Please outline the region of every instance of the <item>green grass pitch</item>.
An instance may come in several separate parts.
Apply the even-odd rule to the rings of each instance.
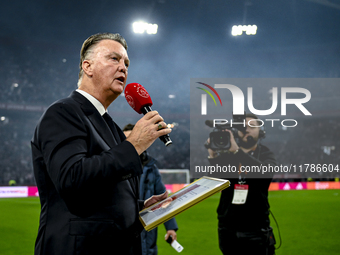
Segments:
[[[282,247],[276,251],[277,255],[296,254],[308,255],[317,254],[324,254],[331,255],[340,253],[339,243],[340,231],[340,190],[301,190],[297,191],[274,191],[270,192],[269,200],[271,205],[271,209],[279,225],[282,239]],[[40,206],[38,198],[2,198],[0,202],[0,255],[29,255],[34,253],[34,243],[37,232]],[[176,217],[179,226],[178,241],[184,248],[182,254],[221,254],[218,247],[217,226],[216,210],[220,194],[216,194],[191,208]],[[163,226],[159,226],[159,255],[178,254],[172,247],[164,241],[165,230]],[[278,245],[279,241],[277,227],[271,216],[271,224],[274,230]],[[251,217],[251,211],[248,216]]]

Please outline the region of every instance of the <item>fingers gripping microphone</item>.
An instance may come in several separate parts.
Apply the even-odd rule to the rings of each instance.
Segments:
[[[125,97],[128,103],[136,112],[140,114],[143,113],[144,115],[149,112],[152,111],[151,107],[153,103],[150,96],[146,90],[143,86],[137,83],[131,83],[126,86],[125,91]],[[161,141],[166,145],[164,146],[168,146],[172,144],[169,134],[167,134],[160,137],[159,137]]]

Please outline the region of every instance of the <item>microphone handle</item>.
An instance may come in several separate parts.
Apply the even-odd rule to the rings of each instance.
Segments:
[[[169,134],[165,134],[167,135],[160,136],[159,139],[166,145],[164,146],[168,146],[172,144],[172,142],[170,138]],[[143,106],[141,110],[144,115],[149,112],[152,111],[151,107],[149,106]]]

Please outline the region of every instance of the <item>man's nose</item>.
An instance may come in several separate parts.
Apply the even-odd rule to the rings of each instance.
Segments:
[[[125,63],[126,62],[120,62],[118,69],[118,71],[125,73],[126,73],[127,69],[127,67]]]

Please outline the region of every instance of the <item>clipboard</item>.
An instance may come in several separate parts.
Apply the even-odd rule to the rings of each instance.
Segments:
[[[139,218],[145,230],[149,231],[155,228],[159,225],[165,222],[198,203],[218,192],[230,186],[230,181],[228,180],[213,178],[204,176],[199,179],[186,186],[180,190],[174,193],[167,198],[154,204],[150,207],[146,208],[139,212]],[[168,202],[170,196],[173,200]]]

